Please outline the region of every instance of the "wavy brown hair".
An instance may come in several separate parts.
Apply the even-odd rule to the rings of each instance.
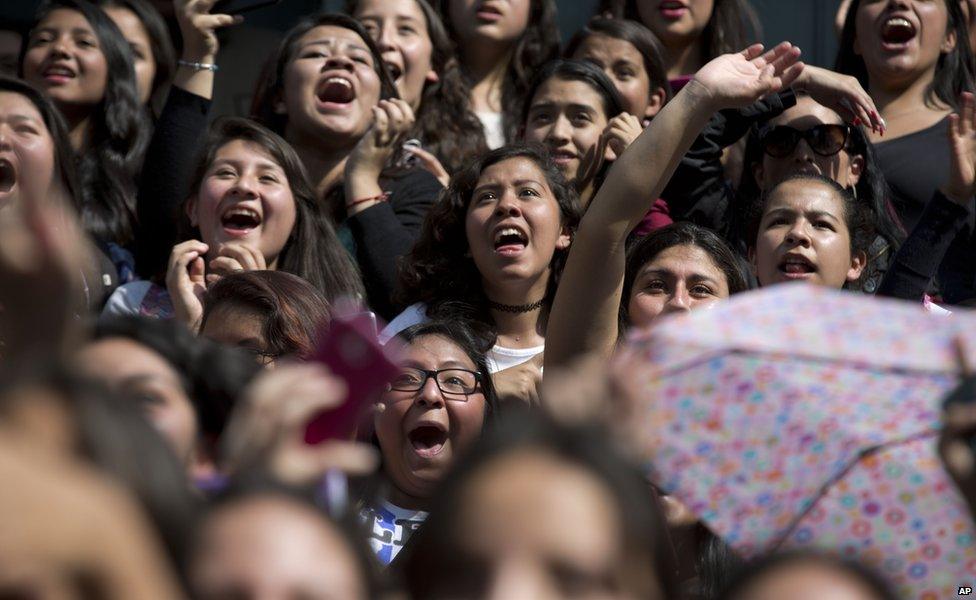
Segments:
[[[516,43],[507,70],[502,92],[502,106],[503,126],[507,141],[515,140],[520,124],[519,119],[522,105],[536,70],[544,64],[559,56],[559,33],[557,21],[557,11],[554,0],[532,0],[528,27]],[[443,19],[451,38],[458,41],[450,16],[450,0],[439,0],[437,8]]]
[[[488,311],[487,299],[482,286],[482,277],[470,254],[465,225],[470,202],[483,172],[495,164],[514,158],[529,159],[542,171],[559,207],[563,226],[575,232],[582,213],[576,191],[551,161],[546,148],[537,144],[517,144],[493,150],[454,176],[450,185],[431,208],[418,241],[401,266],[398,295],[398,300],[405,305],[421,302],[425,304],[427,315],[433,318],[464,318],[487,326],[485,333],[493,337],[494,323]],[[559,278],[569,252],[569,248],[555,251],[552,261],[545,306],[551,306]]]
[[[457,49],[440,17],[426,0],[414,0],[423,14],[432,46],[431,67],[438,76],[438,81],[425,84],[411,137],[419,139],[425,149],[434,154],[449,173],[454,173],[488,150],[482,124],[471,108],[469,87],[462,73],[457,56]],[[359,0],[347,0],[346,11],[355,15],[359,5]]]

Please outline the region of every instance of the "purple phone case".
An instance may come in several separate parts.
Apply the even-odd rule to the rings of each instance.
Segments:
[[[339,407],[317,414],[308,424],[305,434],[305,443],[317,444],[330,439],[350,440],[365,409],[398,373],[398,368],[388,357],[376,338],[374,317],[361,313],[346,319],[333,319],[329,330],[320,340],[319,345],[312,358],[325,364],[338,377],[345,381],[348,391],[347,400]]]

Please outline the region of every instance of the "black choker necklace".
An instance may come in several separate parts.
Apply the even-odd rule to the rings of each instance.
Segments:
[[[533,303],[518,305],[511,305],[494,302],[489,300],[489,306],[493,309],[504,312],[517,314],[530,312],[538,309],[542,307],[546,299],[543,299]]]

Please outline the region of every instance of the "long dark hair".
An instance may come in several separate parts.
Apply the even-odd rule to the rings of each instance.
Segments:
[[[958,110],[960,94],[965,91],[973,91],[976,86],[976,64],[970,48],[968,28],[961,6],[955,0],[942,0],[946,6],[948,15],[947,33],[955,32],[956,40],[955,48],[949,52],[941,55],[938,61],[935,76],[926,93],[925,101],[928,106],[935,106],[939,102]],[[838,72],[856,77],[865,89],[869,89],[869,77],[867,67],[861,55],[854,51],[854,42],[856,35],[856,15],[862,0],[853,0],[847,12],[834,69]]]
[[[330,325],[331,319],[331,306],[318,290],[300,277],[281,271],[265,271],[236,272],[224,277],[208,288],[204,303],[201,330],[205,329],[208,318],[216,311],[225,306],[240,307],[253,311],[259,315],[262,321],[263,336],[267,344],[267,354],[275,358],[286,356],[305,358],[313,354],[318,334]]]
[[[519,117],[523,102],[534,72],[543,64],[559,56],[559,33],[557,21],[557,10],[553,0],[531,0],[531,6],[528,27],[516,43],[508,65],[502,91],[502,119],[506,140],[511,141],[515,139],[520,124]],[[450,14],[450,0],[439,0],[438,9],[452,38],[458,40]]]
[[[469,85],[462,74],[455,45],[439,15],[426,0],[414,0],[423,13],[432,47],[431,66],[438,76],[438,81],[425,83],[420,104],[416,112],[416,122],[411,136],[420,139],[425,149],[434,154],[449,173],[453,173],[488,150],[482,124],[471,108]],[[360,0],[347,0],[346,11],[355,15]]]
[[[40,8],[34,23],[35,28],[52,10],[65,9],[80,13],[92,27],[107,65],[107,78],[103,99],[90,113],[91,135],[88,147],[78,152],[78,169],[81,186],[80,216],[84,227],[97,239],[124,245],[132,241],[136,224],[134,179],[140,167],[150,134],[148,117],[139,102],[131,51],[125,38],[107,15],[86,0],[49,0]],[[24,55],[33,42],[33,33],[22,46],[20,61],[20,73],[23,78]]]
[[[620,309],[620,327],[619,331],[623,332],[629,322],[628,305],[634,283],[643,267],[655,259],[659,254],[672,247],[685,245],[697,247],[706,252],[714,263],[725,275],[730,295],[749,290],[746,277],[733,249],[720,237],[712,231],[689,222],[677,222],[656,230],[638,240],[627,252],[624,281]]]
[[[331,302],[346,297],[360,298],[365,293],[357,268],[337,237],[336,233],[308,181],[303,165],[294,150],[280,136],[250,120],[230,117],[218,120],[212,126],[191,184],[189,197],[197,196],[207,171],[221,148],[235,139],[248,141],[262,148],[283,170],[290,186],[295,202],[296,216],[292,231],[279,256],[277,269],[300,276],[309,282]],[[199,236],[199,231],[191,225],[183,210],[182,222],[183,240]]]
[[[654,590],[659,589],[662,598],[679,598],[676,561],[661,508],[641,471],[617,452],[605,433],[592,426],[565,427],[539,412],[526,411],[506,418],[487,432],[451,471],[433,500],[429,517],[403,550],[403,558],[398,560],[408,594],[416,598],[452,597],[460,593],[449,579],[464,578],[471,557],[459,552],[457,541],[466,534],[458,527],[467,491],[472,481],[503,457],[527,453],[540,454],[581,470],[598,482],[612,498],[615,517],[623,550],[620,554],[628,562],[621,569],[639,578],[651,571],[653,575],[637,585],[642,591],[632,591],[636,597],[654,597]]]
[[[278,114],[275,110],[276,103],[283,99],[284,92],[285,70],[294,57],[298,40],[314,28],[322,26],[333,26],[351,30],[361,38],[371,53],[375,70],[379,77],[381,86],[380,99],[398,98],[394,83],[383,62],[381,53],[375,43],[361,24],[347,15],[335,13],[320,13],[303,18],[298,24],[286,32],[275,53],[269,58],[258,81],[251,107],[251,114],[253,118],[279,135],[284,135],[287,119],[287,114]]]
[[[644,69],[648,76],[650,93],[655,93],[659,88],[665,91],[665,104],[673,97],[673,92],[668,80],[664,60],[664,48],[657,36],[642,24],[637,21],[626,19],[612,19],[597,16],[591,19],[587,25],[576,33],[567,45],[562,56],[572,58],[582,44],[591,36],[602,35],[630,43],[642,56]]]
[[[543,173],[559,207],[563,226],[575,231],[581,215],[577,193],[551,161],[545,148],[536,144],[519,144],[495,149],[454,176],[447,189],[430,209],[420,237],[401,267],[398,296],[404,305],[421,302],[427,305],[427,314],[433,317],[458,316],[482,323],[494,330],[478,269],[470,255],[465,226],[466,217],[473,193],[483,172],[491,166],[509,159],[524,158],[533,162]],[[550,306],[569,250],[556,250],[552,260],[550,277],[546,298],[546,307]]]
[[[761,26],[756,12],[748,0],[715,0],[712,14],[707,25],[701,34],[700,39],[704,63],[721,55],[740,51],[761,38]],[[636,6],[636,0],[602,0],[599,10],[599,14],[608,14],[615,18],[623,18],[641,22]]]
[[[30,101],[39,112],[52,139],[55,171],[67,200],[75,209],[80,211],[82,198],[80,187],[76,171],[75,157],[70,142],[66,125],[61,114],[48,97],[29,84],[22,80],[4,76],[0,76],[0,91],[18,94]]]
[[[533,80],[526,95],[521,115],[521,125],[526,126],[531,106],[538,89],[547,81],[553,78],[566,81],[578,81],[586,84],[600,96],[604,115],[609,120],[624,112],[623,99],[611,80],[601,69],[589,62],[578,60],[556,59],[544,65]]]
[[[145,28],[148,35],[155,64],[155,74],[152,84],[149,102],[155,110],[161,110],[175,72],[176,60],[174,47],[167,27],[158,10],[148,0],[96,0],[96,4],[103,8],[124,8],[130,10],[139,20]]]

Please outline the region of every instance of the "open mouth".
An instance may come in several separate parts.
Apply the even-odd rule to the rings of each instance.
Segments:
[[[527,235],[515,227],[504,227],[496,230],[493,241],[495,252],[504,255],[509,255],[516,254],[524,250],[527,245]]]
[[[914,38],[916,34],[915,26],[908,20],[902,17],[891,17],[885,21],[882,27],[881,34],[882,43],[887,46],[902,46],[906,44]]]
[[[402,76],[403,72],[400,66],[392,62],[384,61],[384,63],[391,77],[395,81],[399,81],[400,77]]]
[[[232,235],[239,236],[245,235],[260,226],[262,222],[261,215],[253,209],[237,206],[226,210],[221,217],[221,223],[225,231]]]
[[[0,159],[0,194],[7,194],[12,190],[16,183],[17,179],[17,175],[16,171],[11,163],[4,159]]]
[[[333,76],[326,79],[319,87],[316,93],[317,97],[322,103],[343,105],[348,104],[355,100],[356,96],[355,90],[350,80],[341,77]]]
[[[778,266],[779,271],[789,278],[804,278],[816,272],[818,268],[808,259],[799,255],[787,255]]]
[[[416,427],[409,432],[407,437],[411,445],[417,454],[423,457],[434,457],[443,450],[448,438],[447,432],[442,426],[431,424],[424,424]]]

